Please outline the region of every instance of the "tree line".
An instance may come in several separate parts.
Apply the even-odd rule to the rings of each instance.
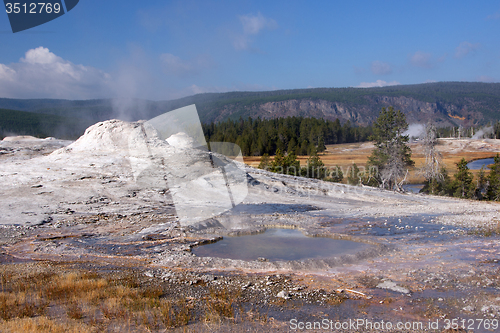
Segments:
[[[211,123],[202,125],[207,142],[232,142],[240,146],[244,156],[251,156],[276,155],[278,150],[282,153],[297,155],[311,155],[327,150],[324,145],[368,141],[372,131],[371,126],[365,127],[353,126],[349,121],[341,125],[339,118],[334,121],[314,118],[298,117],[287,117],[272,119],[251,119],[228,120],[217,123]]]
[[[308,158],[304,167],[301,167],[296,155],[292,153],[285,155],[278,149],[272,161],[268,154],[264,154],[261,159],[260,163],[258,167],[272,172],[310,178],[321,179],[326,181],[339,182],[343,181],[343,172],[341,168],[337,166],[330,170],[326,168],[323,162],[315,151],[309,158]]]
[[[432,178],[425,181],[424,186],[420,192],[422,193],[463,198],[482,200],[500,201],[500,155],[497,154],[494,158],[494,163],[490,167],[491,170],[489,174],[485,173],[484,168],[480,168],[476,182],[472,173],[467,166],[467,162],[463,157],[457,164],[457,171],[453,178],[449,177],[446,169],[442,167],[439,177]]]
[[[91,121],[74,118],[45,114],[34,113],[30,112],[5,109],[0,109],[0,140],[6,136],[19,135],[28,135],[42,138],[49,137],[56,137],[62,139],[76,139],[83,134],[86,128],[93,124]]]
[[[414,162],[411,158],[412,152],[408,145],[409,136],[404,134],[408,127],[405,116],[401,111],[383,107],[377,119],[372,126],[372,133],[368,138],[374,141],[375,147],[368,159],[367,167],[360,169],[355,163],[347,170],[347,182],[352,185],[361,185],[374,186],[390,190],[403,191],[402,186],[405,182],[410,168],[414,167]],[[477,181],[475,183],[473,175],[467,166],[467,161],[463,157],[457,164],[457,171],[452,179],[448,174],[446,169],[442,164],[442,156],[436,148],[438,141],[438,131],[432,123],[428,123],[421,138],[425,156],[425,164],[419,171],[425,178],[424,186],[421,192],[430,194],[472,199],[500,201],[500,155],[496,155],[490,172],[487,176],[483,168],[479,172]],[[304,167],[301,167],[293,150],[285,155],[278,147],[273,161],[267,153],[262,156],[259,168],[279,173],[338,182],[343,180],[344,174],[341,168],[337,166],[331,170],[326,169],[314,148]]]

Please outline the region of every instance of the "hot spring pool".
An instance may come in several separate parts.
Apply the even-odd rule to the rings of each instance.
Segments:
[[[242,260],[256,260],[259,258],[265,258],[271,261],[288,260],[320,259],[339,256],[347,254],[353,254],[370,247],[366,244],[352,241],[335,239],[323,237],[307,237],[301,231],[294,229],[283,229],[276,228],[272,229],[268,229],[263,233],[252,235],[229,237],[225,237],[221,240],[215,243],[199,246],[192,249],[193,253],[201,257],[215,257]]]

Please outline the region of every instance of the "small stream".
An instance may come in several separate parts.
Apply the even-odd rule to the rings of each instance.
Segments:
[[[482,166],[484,166],[484,170],[490,170],[487,166],[494,163],[494,158],[488,158],[484,159],[480,159],[472,161],[467,164],[467,167],[471,170],[480,170]]]

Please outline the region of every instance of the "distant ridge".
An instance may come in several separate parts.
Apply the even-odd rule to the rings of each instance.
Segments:
[[[5,109],[0,109],[0,140],[6,136],[19,135],[28,135],[42,138],[51,137],[57,137],[63,139],[73,139],[78,137],[83,134],[86,128],[92,124],[92,121],[53,115]]]
[[[191,104],[196,104],[202,122],[206,123],[234,119],[253,117],[272,118],[292,116],[314,117],[333,120],[338,118],[343,122],[349,121],[357,125],[368,125],[376,119],[381,108],[391,106],[404,112],[410,124],[416,122],[422,123],[432,119],[440,126],[461,126],[481,125],[494,121],[500,120],[500,83],[456,82],[439,82],[433,83],[367,88],[319,88],[250,92],[204,93],[169,101],[151,101],[138,99],[124,100],[101,99],[91,100],[27,99],[14,99],[0,98],[0,108],[79,119],[92,123],[114,118],[125,120],[149,119],[165,112]]]

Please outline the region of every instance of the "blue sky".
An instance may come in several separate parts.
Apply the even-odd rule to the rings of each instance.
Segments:
[[[21,98],[52,98],[83,99],[117,97],[133,97],[157,100],[166,100],[203,92],[247,91],[317,87],[363,87],[443,81],[467,81],[500,82],[500,3],[496,1],[302,1],[178,1],[82,0],[72,11],[55,20],[24,32],[12,34],[6,13],[0,14],[0,97]]]

